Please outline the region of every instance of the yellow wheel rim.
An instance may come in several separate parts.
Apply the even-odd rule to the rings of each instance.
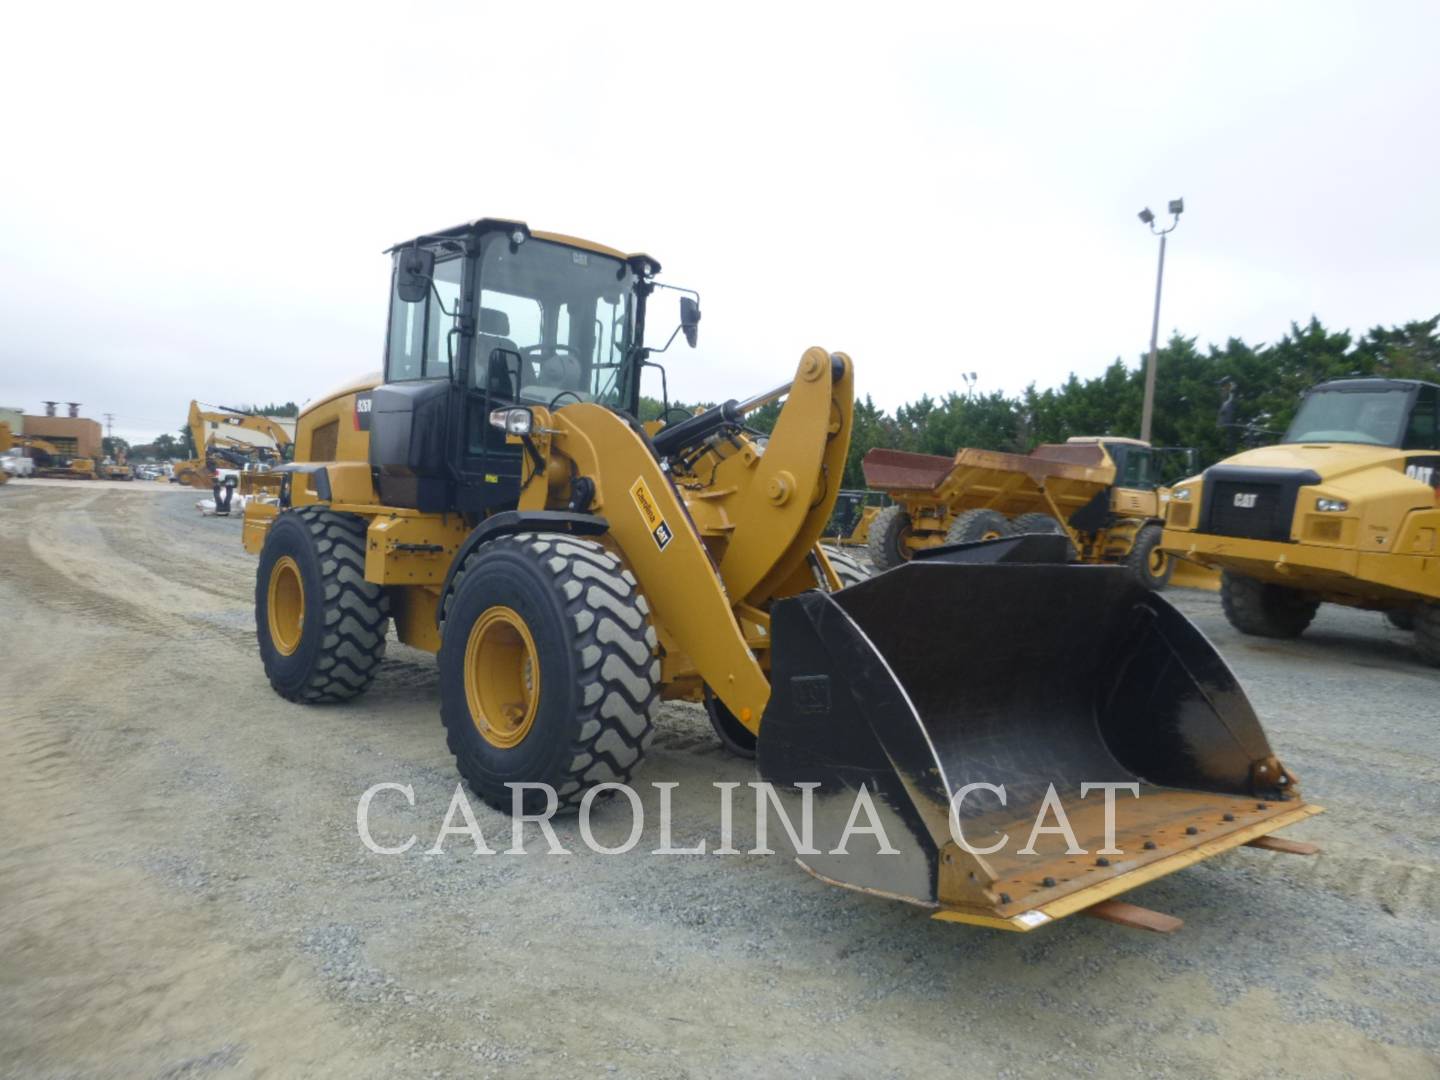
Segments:
[[[1164,576],[1168,562],[1168,554],[1158,549],[1152,549],[1148,558],[1148,566],[1151,576],[1158,579]]]
[[[305,611],[304,591],[299,568],[293,558],[284,555],[272,567],[268,585],[267,615],[271,641],[279,653],[287,656],[293,654],[300,644]]]
[[[471,628],[467,642],[464,664],[465,691],[471,718],[480,734],[489,744],[501,749],[513,748],[525,739],[533,725],[538,708],[540,669],[534,641],[523,619],[512,608],[496,606],[486,610]]]
[[[987,541],[1001,538],[1004,534],[997,530],[989,530],[983,534],[982,539]]]

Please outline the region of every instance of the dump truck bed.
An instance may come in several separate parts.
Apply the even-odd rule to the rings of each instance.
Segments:
[[[969,448],[961,449],[953,458],[882,449],[871,450],[861,463],[869,488],[886,492],[897,498],[924,498],[948,504],[955,512],[975,508],[995,509],[1010,516],[1026,513],[1062,511],[1064,519],[1108,489],[1114,483],[1114,468],[1098,443],[1044,445],[1028,455]]]

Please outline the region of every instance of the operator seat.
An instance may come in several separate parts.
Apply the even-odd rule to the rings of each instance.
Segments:
[[[515,365],[519,351],[515,342],[509,338],[510,327],[508,315],[503,310],[481,307],[475,347],[476,364],[486,364],[488,393],[492,396],[509,401],[518,400],[524,360],[520,360],[522,367],[518,370]],[[509,351],[497,353],[496,349]]]

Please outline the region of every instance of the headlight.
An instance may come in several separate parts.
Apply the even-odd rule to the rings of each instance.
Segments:
[[[533,421],[533,416],[529,409],[523,408],[503,408],[494,410],[490,413],[489,420],[492,426],[510,435],[524,436],[531,433]]]
[[[1170,495],[1171,499],[1178,502],[1187,502],[1191,501],[1192,495],[1192,490],[1188,488],[1178,488],[1173,490]]]
[[[1341,500],[1326,498],[1317,498],[1316,505],[1316,510],[1323,512],[1343,512],[1349,509],[1348,502]]]

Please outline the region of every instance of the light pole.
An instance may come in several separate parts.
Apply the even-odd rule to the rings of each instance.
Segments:
[[[1179,218],[1184,209],[1183,198],[1170,200],[1168,210],[1173,219],[1169,227],[1159,228],[1155,222],[1155,216],[1147,206],[1137,216],[1160,240],[1151,342],[1146,372],[1140,439],[1146,442],[1151,441],[1157,358],[1158,333],[1162,284],[1167,235],[1178,226]]]
[[[967,388],[966,396],[967,400],[974,397],[978,377],[977,373],[973,372],[966,373],[962,372],[961,377]]]

